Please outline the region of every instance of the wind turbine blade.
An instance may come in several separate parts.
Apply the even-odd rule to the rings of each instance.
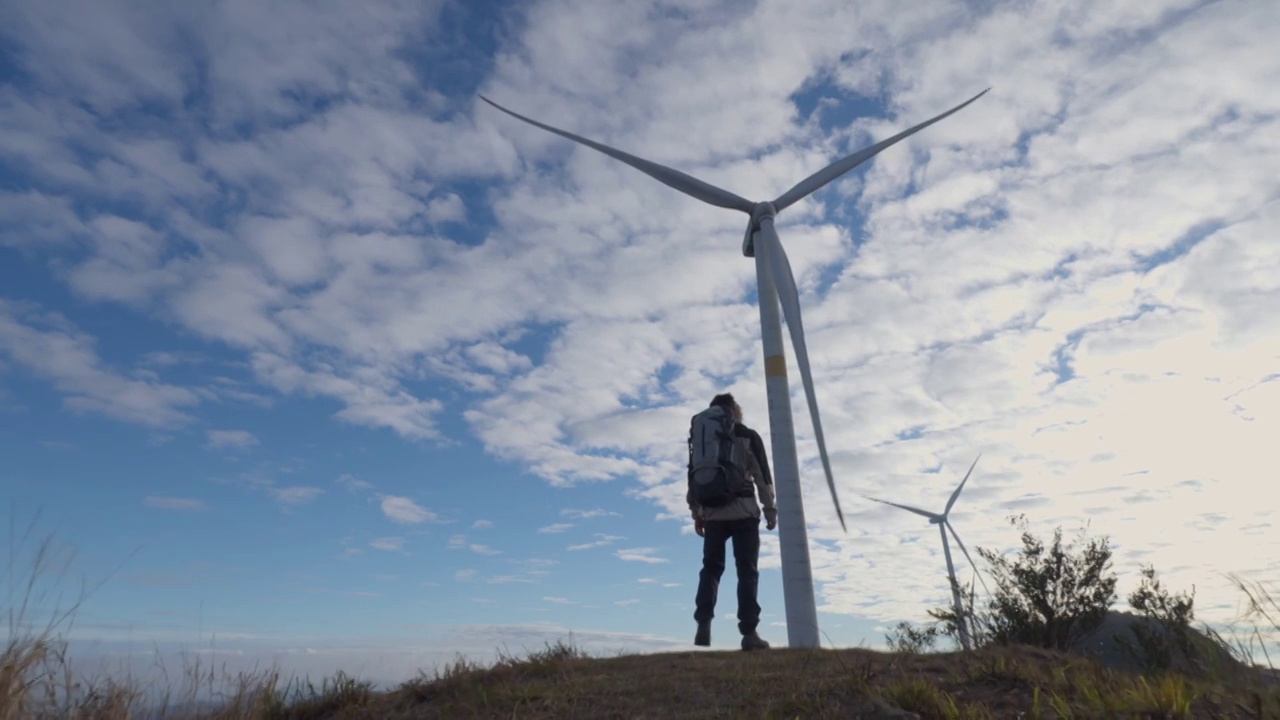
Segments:
[[[990,87],[961,104],[941,114],[860,151],[834,162],[800,182],[775,200],[773,204],[778,212],[800,200],[831,182],[895,143],[957,112],[976,100],[991,89]]]
[[[949,521],[943,521],[947,529],[958,544],[964,555],[970,564],[988,596],[992,595],[989,589],[986,585],[978,568],[974,562],[966,547]]]
[[[932,520],[937,520],[940,516],[934,513],[910,506],[896,503],[876,498],[869,496],[863,495],[866,499],[899,508],[922,516]]]
[[[737,195],[719,188],[679,171],[629,154],[602,144],[539,122],[509,110],[481,95],[481,99],[501,111],[525,122],[589,147],[627,164],[671,187],[706,203],[720,207],[740,210],[748,214],[753,212],[755,204]]]
[[[943,513],[944,516],[948,515],[950,510],[957,500],[969,477],[981,456],[981,452],[977,457],[962,480],[962,481],[953,492],[947,503]]]
[[[827,452],[808,359],[797,289],[787,256],[770,221],[767,228],[759,233],[766,247],[766,256],[790,335],[807,400],[814,432],[827,482],[842,528],[848,532],[840,505]]]

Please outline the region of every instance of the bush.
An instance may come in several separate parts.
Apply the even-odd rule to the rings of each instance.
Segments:
[[[1194,617],[1194,586],[1191,592],[1172,595],[1161,584],[1153,566],[1147,565],[1141,569],[1142,579],[1140,587],[1128,596],[1129,605],[1146,622],[1134,622],[1131,628],[1137,643],[1130,643],[1120,638],[1116,639],[1140,664],[1147,671],[1166,671],[1174,668],[1181,657],[1190,660],[1198,656],[1198,649],[1192,624]]]
[[[905,620],[897,624],[894,630],[885,635],[885,639],[890,652],[909,654],[920,654],[933,649],[940,632],[938,625],[915,626]]]
[[[993,644],[992,619],[990,612],[981,612],[977,610],[976,589],[972,583],[966,588],[960,588],[961,609],[958,614],[952,605],[927,611],[933,622],[931,628],[935,634],[950,638],[960,647],[959,621],[963,617],[969,634],[972,648],[984,647]]]
[[[968,597],[968,607],[961,610],[968,624],[975,646],[1023,644],[1052,649],[1067,650],[1080,638],[1100,626],[1115,599],[1117,578],[1111,566],[1112,553],[1107,535],[1088,540],[1083,531],[1077,541],[1064,545],[1061,527],[1056,528],[1051,542],[1046,543],[1030,533],[1025,515],[1009,517],[1009,523],[1021,531],[1022,548],[1017,556],[1010,558],[980,546],[976,551],[989,564],[996,587],[985,611],[976,611],[971,592]],[[943,634],[955,638],[959,618],[954,608],[947,607],[929,611]]]
[[[990,630],[994,641],[1001,644],[1026,644],[1053,649],[1068,650],[1076,640],[1099,626],[1116,598],[1117,578],[1111,566],[1112,553],[1107,536],[1086,540],[1083,529],[1077,541],[1063,546],[1061,526],[1055,529],[1052,542],[1047,545],[1028,531],[1025,516],[1010,517],[1010,523],[1021,530],[1022,551],[1020,556],[1011,560],[987,549],[979,549],[979,553],[991,566],[997,589],[990,603]]]

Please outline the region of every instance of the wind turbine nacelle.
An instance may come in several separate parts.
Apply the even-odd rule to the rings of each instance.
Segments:
[[[759,202],[754,207],[751,218],[746,229],[743,245],[743,255],[751,259],[755,256],[754,251],[753,234],[758,230],[761,219],[766,217],[771,218],[776,217],[777,210],[772,202]]]

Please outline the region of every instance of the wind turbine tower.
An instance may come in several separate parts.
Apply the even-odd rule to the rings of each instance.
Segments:
[[[962,648],[967,651],[973,647],[960,593],[960,587],[956,577],[947,535],[949,530],[973,569],[976,575],[986,589],[985,583],[964,544],[949,521],[949,514],[980,457],[980,453],[950,497],[942,513],[935,513],[914,507],[879,499],[863,495],[869,500],[896,507],[928,518],[930,523],[938,526],[941,538],[947,569],[947,576],[950,583],[953,597],[953,605],[957,619],[957,627]]]
[[[510,116],[608,155],[677,190],[709,204],[750,215],[743,243],[743,256],[755,259],[763,354],[777,502],[784,599],[789,647],[819,647],[817,616],[781,327],[781,319],[785,318],[806,396],[814,433],[826,479],[841,526],[846,529],[827,453],[808,359],[796,286],[788,259],[774,226],[777,214],[846,173],[888,147],[967,106],[987,92],[988,88],[956,107],[871,146],[836,161],[803,180],[772,201],[753,202],[674,169],[635,156],[515,113],[482,96],[484,101]]]

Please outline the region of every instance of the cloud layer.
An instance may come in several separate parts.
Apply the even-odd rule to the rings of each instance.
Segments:
[[[1277,545],[1266,450],[1279,429],[1280,178],[1275,4],[1172,0],[1141,3],[856,3],[629,3],[623,9],[559,0],[522,7],[471,88],[424,81],[428,65],[413,50],[443,40],[435,3],[321,4],[304,12],[236,2],[192,10],[104,0],[72,13],[27,0],[0,9],[0,29],[18,71],[0,87],[0,158],[13,177],[0,188],[0,247],[38,262],[75,298],[178,330],[233,355],[257,397],[320,398],[339,422],[429,444],[471,440],[552,486],[614,480],[661,519],[683,519],[683,436],[689,416],[718,391],[733,391],[760,432],[768,431],[751,263],[739,253],[743,217],[689,200],[631,170],[477,105],[475,89],[529,115],[671,165],[750,198],[772,197],[828,162],[991,87],[988,96],[782,215],[779,227],[797,277],[827,438],[852,530],[842,535],[821,484],[811,431],[798,399],[794,407],[814,568],[823,609],[881,620],[916,617],[944,596],[940,550],[915,517],[860,501],[857,492],[938,507],[978,451],[985,454],[953,518],[969,546],[1007,547],[1015,539],[1000,517],[1024,509],[1040,527],[1089,521],[1123,548],[1122,570],[1153,560],[1178,584],[1198,582],[1208,618],[1235,607],[1218,571],[1275,572]],[[243,388],[179,381],[171,367],[99,348],[104,327],[8,292],[0,301],[0,358],[56,389],[68,409],[162,430],[200,425],[204,406]],[[378,495],[386,519],[411,527],[441,520],[407,495]],[[218,425],[203,429],[212,448],[250,447],[257,436]],[[264,485],[282,504],[299,505],[319,495],[318,487]],[[661,548],[613,549],[617,560],[660,565]],[[624,540],[604,526],[580,551]],[[608,516],[567,510],[557,528]],[[768,535],[762,565],[778,566],[776,538]],[[467,541],[476,555],[500,551]]]

